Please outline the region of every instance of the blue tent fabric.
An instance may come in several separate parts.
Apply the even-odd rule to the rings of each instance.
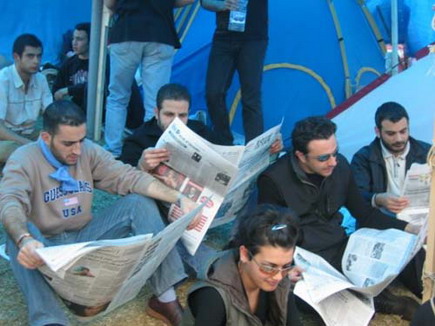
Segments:
[[[0,2],[0,54],[6,57],[7,59],[12,60],[12,48],[15,38],[21,34],[27,33],[35,34],[43,43],[44,49],[42,63],[49,62],[53,64],[59,63],[59,55],[62,43],[62,36],[68,29],[73,29],[76,24],[82,22],[89,22],[91,18],[91,0],[76,0],[72,1],[62,0],[40,0],[8,1],[4,0]]]
[[[398,5],[399,43],[406,43],[408,50],[408,54],[412,56],[423,47],[435,41],[435,32],[431,28],[431,21],[434,14],[431,6],[435,3],[431,0],[398,0]],[[382,34],[384,39],[387,43],[391,43],[391,16],[390,12],[391,8],[391,0],[366,0],[368,7],[376,21]]]
[[[384,71],[383,53],[362,11],[358,1],[342,1],[332,2],[328,1],[308,0],[301,2],[281,0],[269,1],[269,13],[270,40],[265,62],[265,68],[262,91],[265,122],[265,128],[278,124],[284,116],[283,134],[286,139],[295,121],[307,116],[324,114],[346,99],[345,82],[356,89],[356,78],[361,68],[368,67],[376,73],[363,74],[358,84],[369,83]],[[206,108],[204,84],[208,58],[215,21],[214,13],[200,9],[195,16],[183,42],[183,47],[175,58],[172,81],[185,84],[191,91],[193,96],[193,110]],[[240,86],[236,75],[228,92],[228,108],[234,103]],[[240,102],[231,127],[238,133],[242,133]],[[347,62],[344,62],[339,42],[343,42]],[[339,25],[334,24],[333,14],[338,16]],[[349,79],[345,74],[345,68],[349,70]],[[338,33],[341,29],[342,35]]]
[[[266,58],[263,82],[263,100],[266,129],[276,124],[284,117],[283,134],[286,140],[295,121],[307,116],[325,114],[346,99],[349,94],[368,84],[384,72],[384,54],[362,9],[364,2],[360,0],[332,1],[307,0],[303,1],[269,0],[270,40]],[[58,63],[63,34],[79,22],[90,21],[92,1],[88,0],[22,0],[22,1],[0,1],[0,54],[11,60],[11,50],[14,39],[21,33],[35,33],[44,43],[43,62]],[[183,45],[175,57],[173,69],[172,81],[185,84],[192,93],[192,111],[206,110],[205,95],[205,76],[215,22],[215,14],[202,8],[197,0],[193,5],[176,11],[176,19]],[[432,0],[399,0],[400,33],[407,42],[409,48],[414,51],[434,41],[434,33],[430,27]],[[389,0],[366,0],[367,6],[374,15],[384,39],[389,39],[386,30],[390,27]],[[238,77],[236,75],[228,93],[228,107],[236,106],[232,129],[242,134],[241,111],[237,96],[239,89]],[[378,12],[388,19],[381,25]]]

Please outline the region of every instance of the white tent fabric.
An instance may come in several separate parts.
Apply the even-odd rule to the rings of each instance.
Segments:
[[[338,125],[337,137],[339,144],[340,152],[350,160],[355,152],[361,147],[370,143],[375,138],[374,125],[375,127],[374,117],[376,109],[384,102],[393,101],[397,102],[404,106],[407,110],[410,118],[410,133],[413,137],[427,142],[432,144],[433,131],[435,120],[435,53],[432,53],[414,63],[412,67],[397,75],[392,77],[386,82],[375,89],[346,110],[338,115],[332,120]]]

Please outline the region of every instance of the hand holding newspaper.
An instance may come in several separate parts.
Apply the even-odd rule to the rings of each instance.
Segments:
[[[75,314],[82,317],[91,318],[102,313],[106,313],[134,298],[150,277],[172,249],[194,217],[203,208],[199,207],[169,225],[157,235],[148,234],[113,240],[99,240],[76,244],[41,248],[36,250],[46,264],[39,269],[49,285],[53,288]]]
[[[194,202],[205,204],[202,215],[197,225],[183,234],[182,240],[189,253],[194,255],[223,202],[227,208],[230,203],[226,198],[231,195],[231,205],[238,205],[233,200],[237,199],[242,203],[245,196],[245,204],[251,190],[250,185],[258,174],[269,165],[269,149],[279,133],[280,125],[275,127],[259,136],[244,146],[225,146],[215,145],[202,138],[191,130],[179,119],[174,119],[159,139],[156,148],[166,148],[170,153],[170,160],[156,167],[151,173],[171,188],[178,190]],[[179,206],[172,204],[169,211],[169,219],[174,220],[183,214]],[[224,221],[229,221],[234,215]]]
[[[413,163],[407,173],[406,176],[402,192],[402,196],[408,198],[409,202],[409,206],[397,215],[397,218],[419,226],[423,225],[428,218],[429,210],[430,185],[431,183],[431,170],[428,164],[421,164]]]
[[[321,316],[327,325],[345,325],[364,326],[368,324],[374,312],[373,302],[372,298],[377,295],[388,286],[418,251],[422,245],[426,230],[423,228],[418,236],[394,229],[380,230],[362,228],[351,235],[342,258],[341,266],[344,275],[336,270],[320,256],[298,247],[295,253],[295,263],[303,268],[303,279],[297,283],[294,293],[311,305]]]

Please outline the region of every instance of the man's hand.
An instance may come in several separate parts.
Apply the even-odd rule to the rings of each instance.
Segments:
[[[62,88],[56,91],[54,95],[55,100],[61,100],[65,98],[65,97],[69,95],[68,92],[68,88],[64,87],[66,88]]]
[[[168,161],[170,157],[170,153],[167,149],[163,148],[155,149],[157,148],[149,148],[144,150],[139,161],[137,166],[140,170],[148,172],[152,170],[158,166],[161,162]]]
[[[416,224],[408,223],[405,228],[404,231],[412,234],[418,235],[421,229],[421,226]]]
[[[269,150],[269,151],[271,155],[277,153],[278,153],[283,149],[282,136],[280,132],[277,136],[277,137],[271,146]]]
[[[186,214],[192,211],[198,207],[198,204],[197,204],[190,199],[184,196],[182,196],[178,203],[181,210],[182,210],[183,214]],[[195,228],[199,223],[202,216],[202,209],[201,209],[194,218],[191,222],[187,228],[187,230],[190,230]],[[170,222],[173,222],[174,220],[170,218]]]
[[[302,267],[298,266],[296,266],[290,270],[288,276],[292,283],[296,283],[297,282],[303,278],[302,274],[303,270]]]
[[[409,205],[409,201],[407,198],[403,197],[398,197],[392,194],[388,193],[377,193],[375,199],[376,206],[383,207],[394,213],[399,213]]]
[[[17,260],[20,264],[26,268],[31,269],[35,269],[43,265],[44,263],[43,261],[37,253],[35,249],[44,247],[44,245],[40,242],[31,237],[28,237],[22,241],[20,245],[20,249],[18,253]]]
[[[238,0],[224,0],[224,10],[237,10],[238,8]]]

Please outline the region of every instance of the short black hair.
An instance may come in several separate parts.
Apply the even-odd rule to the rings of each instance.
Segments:
[[[337,129],[336,124],[329,119],[323,116],[312,116],[299,121],[296,123],[291,135],[292,140],[293,152],[298,151],[304,154],[308,154],[308,145],[310,141],[315,140],[324,140],[328,139],[335,134]]]
[[[13,44],[13,50],[12,52],[17,54],[21,57],[24,51],[26,46],[34,47],[37,48],[41,48],[43,51],[43,47],[42,43],[35,35],[31,34],[22,34],[16,38]]]
[[[66,100],[60,100],[52,103],[47,107],[43,115],[43,130],[53,135],[57,133],[60,125],[79,126],[86,123],[86,117],[82,109],[74,103],[70,101]]]
[[[90,23],[80,23],[75,26],[75,30],[81,31],[85,31],[86,32],[88,37],[88,41],[90,41],[90,37],[91,25]]]
[[[247,248],[252,255],[257,254],[262,246],[266,246],[281,247],[287,249],[295,248],[299,234],[299,230],[298,226],[299,220],[295,212],[290,209],[268,204],[263,204],[256,207],[254,211],[241,217],[238,222],[235,233],[231,242],[231,247],[237,248],[243,245]]]
[[[174,100],[178,101],[183,100],[188,102],[190,109],[191,100],[191,96],[189,92],[185,86],[178,84],[174,83],[170,83],[165,85],[160,88],[157,94],[156,104],[159,111],[162,107],[162,104],[164,100]]]
[[[375,122],[377,129],[381,130],[383,120],[388,120],[394,123],[399,121],[405,117],[409,123],[409,117],[406,110],[403,106],[398,103],[390,101],[392,102],[387,102],[379,106],[375,114]]]

